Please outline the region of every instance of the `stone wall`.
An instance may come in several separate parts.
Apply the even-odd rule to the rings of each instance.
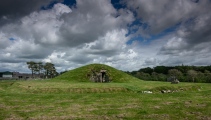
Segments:
[[[91,81],[96,82],[101,82],[102,83],[111,81],[109,79],[109,77],[107,74],[107,71],[105,70],[95,71],[93,69],[91,75],[89,75]]]

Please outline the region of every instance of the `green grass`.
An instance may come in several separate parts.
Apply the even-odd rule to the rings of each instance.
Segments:
[[[67,81],[84,82],[91,82],[87,76],[87,75],[92,73],[92,70],[98,71],[98,72],[102,69],[108,70],[107,71],[107,73],[112,82],[116,82],[118,83],[123,82],[138,81],[138,79],[127,74],[121,71],[106,65],[102,64],[89,64],[91,65],[82,66],[84,67],[77,68],[73,70],[71,70],[53,79],[56,81],[58,80],[61,81]]]
[[[0,82],[0,119],[50,119],[85,119],[83,120],[92,119],[132,119],[130,120],[139,119],[192,119],[210,119],[211,115],[210,110],[211,112],[211,91],[210,84],[181,83],[177,85],[164,82],[155,82],[139,81],[127,83],[97,83],[75,82],[44,80],[46,81],[4,81]],[[160,89],[176,89],[180,90],[182,88],[184,90],[173,93],[164,94],[160,93]],[[144,94],[139,91],[152,90],[153,94]]]
[[[79,68],[69,72],[52,80],[16,81],[0,81],[0,120],[14,119],[17,120],[50,120],[54,119],[59,120],[67,120],[71,119],[82,120],[117,120],[121,119],[128,120],[153,119],[160,120],[173,120],[184,119],[192,120],[211,119],[211,84],[199,83],[187,83],[171,84],[168,82],[161,82],[145,81],[139,80],[113,68],[108,67],[103,69],[108,69],[109,73],[112,77],[113,81],[109,83],[95,83],[91,82],[84,76],[79,76],[86,74],[91,67],[84,66],[86,67]],[[170,90],[175,92],[169,93],[162,94],[160,90]],[[142,91],[152,91],[152,94],[142,93]],[[101,69],[101,66],[94,69]]]

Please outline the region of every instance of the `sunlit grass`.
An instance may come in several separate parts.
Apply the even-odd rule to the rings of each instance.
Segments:
[[[191,120],[198,119],[211,119],[211,93],[211,89],[210,84],[198,83],[185,83],[173,84],[166,82],[143,81],[130,76],[122,72],[110,67],[102,65],[94,64],[96,70],[102,68],[107,69],[112,79],[112,81],[108,83],[93,83],[87,78],[85,74],[90,71],[89,69],[93,68],[93,65],[80,68],[68,72],[54,79],[50,80],[11,81],[0,81],[0,120],[8,119],[23,120],[27,119],[38,120],[50,120],[54,119],[59,120],[77,119],[84,120],[103,120],[101,119],[110,120],[129,119],[133,120],[146,119],[162,119],[166,120],[191,119]],[[162,90],[168,90],[172,93],[161,93]],[[142,91],[151,91],[150,95]]]
[[[112,119],[154,119],[210,119],[211,103],[211,91],[210,84],[199,84],[189,83],[171,84],[167,82],[154,82],[138,81],[127,83],[104,83],[70,82],[65,81],[61,82],[48,80],[40,81],[8,81],[0,82],[0,119],[66,119]],[[189,89],[173,93],[163,94],[158,90],[165,89],[175,88],[173,89],[190,88]],[[139,92],[145,90],[154,90],[152,94],[146,94]]]

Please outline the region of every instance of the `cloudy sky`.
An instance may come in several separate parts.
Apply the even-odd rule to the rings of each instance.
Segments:
[[[26,62],[33,61],[52,62],[56,67],[59,72],[72,69],[81,66],[92,63],[99,63],[106,64],[121,70],[128,71],[137,70],[144,67],[152,67],[160,65],[170,66],[181,65],[211,65],[211,0],[0,0],[0,71],[10,70],[8,71],[30,72],[27,67]]]

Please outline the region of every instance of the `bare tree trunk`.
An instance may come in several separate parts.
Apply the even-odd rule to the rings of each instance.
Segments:
[[[32,69],[32,79],[34,75],[34,71]]]

